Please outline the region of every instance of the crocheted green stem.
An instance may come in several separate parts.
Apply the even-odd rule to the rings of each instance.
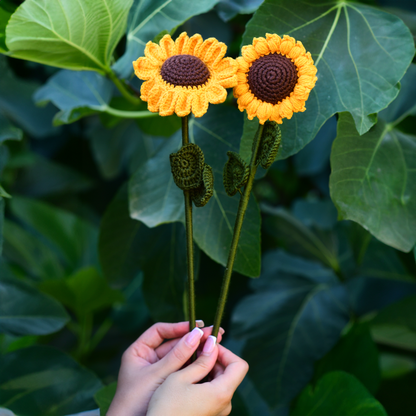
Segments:
[[[187,248],[188,284],[188,304],[189,326],[190,331],[195,328],[195,303],[194,280],[194,267],[193,244],[193,234],[192,211],[192,203],[190,191],[185,189],[184,193],[185,207],[185,217],[186,239]],[[182,146],[183,146],[189,143],[188,125],[188,116],[182,117]]]
[[[217,337],[221,322],[227,298],[230,283],[239,240],[245,214],[248,204],[257,168],[257,156],[264,127],[261,123],[257,132],[254,141],[250,164],[250,170],[248,179],[242,195],[240,199],[237,215],[235,222],[232,240],[227,263],[224,275],[214,323],[212,335]]]

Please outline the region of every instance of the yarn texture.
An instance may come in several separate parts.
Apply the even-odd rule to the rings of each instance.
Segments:
[[[205,206],[213,195],[214,189],[214,177],[213,172],[211,166],[205,164],[201,183],[199,187],[191,190],[191,197],[196,207],[201,207]]]
[[[317,71],[310,53],[306,51],[302,43],[287,35],[282,38],[276,34],[266,34],[266,38],[254,38],[252,45],[242,46],[242,56],[237,58],[238,68],[237,74],[238,84],[233,91],[240,111],[247,110],[247,116],[251,120],[256,116],[262,125],[268,120],[281,124],[284,118],[290,119],[295,112],[302,112],[306,110],[305,103],[317,80],[316,75]]]
[[[249,167],[246,162],[242,159],[240,155],[232,151],[227,151],[228,160],[224,166],[223,177],[223,182],[226,193],[230,196],[234,196],[247,182],[249,174]]]
[[[192,113],[199,118],[207,112],[209,104],[218,104],[224,102],[227,96],[226,88],[231,88],[237,85],[237,75],[238,63],[233,59],[228,57],[224,58],[227,49],[226,45],[214,38],[209,38],[204,41],[199,33],[189,37],[184,31],[174,42],[170,35],[165,35],[158,44],[150,42],[146,44],[144,57],[140,57],[132,63],[137,77],[145,81],[141,87],[141,100],[148,102],[149,111],[158,113],[162,116],[176,115],[183,117]]]

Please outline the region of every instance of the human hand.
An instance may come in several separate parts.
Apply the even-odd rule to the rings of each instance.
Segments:
[[[153,394],[169,375],[183,367],[201,343],[205,341],[212,332],[212,327],[200,329],[196,328],[189,334],[189,322],[183,322],[174,324],[164,323],[157,323],[142,334],[123,354],[118,379],[117,391],[106,416],[146,416],[148,405]],[[198,326],[203,326],[203,321],[197,321]],[[222,328],[219,334],[219,342],[223,332]]]
[[[225,416],[231,413],[231,400],[235,391],[244,378],[248,370],[248,364],[243,360],[224,347],[215,344],[215,337],[210,336],[205,343],[202,353],[195,362],[183,369],[168,376],[166,380],[157,390],[150,401],[147,416]],[[210,381],[199,384],[196,384],[210,373]]]

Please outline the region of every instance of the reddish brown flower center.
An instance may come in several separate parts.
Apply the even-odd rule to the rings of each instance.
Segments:
[[[207,67],[203,61],[197,57],[192,55],[174,55],[166,60],[163,64],[161,70],[161,76],[163,80],[175,86],[182,86],[186,87],[191,86],[197,86],[204,85],[208,80],[210,76],[210,73]]]
[[[252,63],[248,73],[248,83],[251,91],[258,99],[272,104],[276,104],[289,96],[294,89],[298,79],[297,69],[293,62],[287,57],[277,53],[273,53],[261,57]]]

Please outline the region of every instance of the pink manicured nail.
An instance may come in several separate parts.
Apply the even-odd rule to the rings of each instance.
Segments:
[[[222,336],[225,332],[225,331],[221,326],[219,329],[219,332]],[[213,328],[213,325],[211,325],[210,328]]]
[[[204,334],[202,330],[196,327],[188,334],[185,340],[185,341],[189,346],[193,347],[197,345],[203,334]]]
[[[203,348],[202,353],[204,355],[205,355],[209,356],[213,351],[216,344],[217,338],[211,335],[207,337],[207,339]]]

